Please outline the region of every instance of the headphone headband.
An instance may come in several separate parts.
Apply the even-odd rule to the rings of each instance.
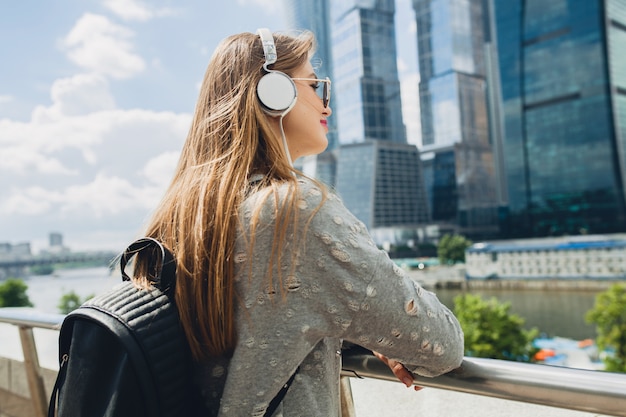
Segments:
[[[292,79],[286,74],[280,71],[268,69],[268,66],[277,61],[277,54],[273,36],[269,29],[265,28],[259,28],[257,32],[261,40],[263,48],[265,60],[263,67],[267,73],[261,77],[257,85],[257,96],[265,111],[272,116],[283,116],[288,113],[295,104],[297,96],[297,89]]]
[[[257,85],[257,96],[264,111],[271,116],[280,117],[280,124],[284,150],[287,160],[292,163],[283,127],[282,122],[282,118],[293,108],[296,103],[297,97],[297,89],[293,80],[286,74],[280,71],[268,69],[268,66],[277,61],[277,54],[273,36],[270,30],[266,28],[259,28],[257,32],[261,40],[263,48],[265,60],[263,67],[267,73],[261,77]]]
[[[272,64],[276,62],[277,58],[277,54],[275,45],[272,33],[268,28],[258,28],[257,32],[262,42],[263,50],[264,52],[265,62],[263,66],[266,71],[268,70],[267,66]]]

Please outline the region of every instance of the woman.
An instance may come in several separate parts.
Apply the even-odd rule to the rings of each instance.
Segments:
[[[270,402],[295,373],[277,413],[286,416],[337,416],[339,412],[339,380],[342,340],[376,351],[409,386],[414,372],[427,376],[436,376],[458,367],[463,355],[463,334],[455,317],[435,296],[410,280],[371,240],[363,224],[355,218],[329,190],[293,169],[292,160],[322,152],[327,146],[330,80],[318,80],[310,61],[315,42],[310,32],[293,37],[260,30],[260,34],[242,33],[223,40],[208,64],[192,124],[173,180],[147,228],[147,235],[159,239],[174,252],[178,264],[176,298],[183,325],[196,361],[198,382],[213,414],[224,416],[263,415]],[[274,88],[279,96],[294,94],[284,105],[273,105]],[[268,82],[267,75],[285,78]],[[315,90],[320,88],[326,96],[320,99]]]

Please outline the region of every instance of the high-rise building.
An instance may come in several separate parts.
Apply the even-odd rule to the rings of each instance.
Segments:
[[[360,1],[356,0],[329,1],[331,7],[334,81],[337,103],[335,114],[338,120],[339,141],[341,145],[362,142],[369,140],[383,140],[406,144],[406,132],[402,119],[400,85],[398,78],[394,19],[395,7],[393,0]]]
[[[504,237],[542,236],[572,234],[622,232],[626,230],[626,215],[624,189],[626,177],[626,25],[626,0],[492,0],[497,38],[503,121],[503,151],[508,197],[508,209],[504,217]]]
[[[49,235],[49,246],[52,247],[62,247],[63,245],[63,236],[61,233],[57,232],[50,232]]]
[[[419,86],[422,136],[422,156],[428,181],[426,185],[432,220],[445,232],[459,233],[474,239],[495,237],[498,233],[498,199],[492,146],[489,135],[485,58],[485,20],[483,0],[413,0],[417,27],[418,56],[420,76]]]
[[[331,35],[331,22],[329,2],[325,0],[308,0],[304,1],[292,0],[283,0],[284,9],[289,29],[302,30],[309,30],[315,34],[317,46],[312,62],[318,78],[330,77],[333,82],[331,86],[332,95],[331,108],[335,109],[335,88],[333,72]],[[337,116],[331,116],[328,120],[328,149],[320,155],[309,156],[302,159],[300,168],[308,175],[315,177],[329,185],[334,185],[336,180],[336,155],[338,146],[337,133]]]
[[[417,146],[387,141],[371,140],[369,141],[343,145],[339,156],[337,188],[340,192],[343,199],[355,215],[367,226],[376,242],[382,246],[385,243],[397,245],[405,245],[411,241],[416,242],[425,238],[423,227],[429,220],[419,153]]]
[[[393,0],[361,1],[331,1],[334,78],[336,97],[336,116],[338,120],[338,138],[340,144],[336,188],[348,208],[367,225],[375,241],[380,245],[389,244],[401,246],[421,239],[420,232],[428,220],[428,209],[419,154],[416,146],[407,144],[406,133],[402,118],[402,110],[397,65],[395,30],[395,6]]]
[[[320,73],[331,76],[333,91],[331,118],[337,127],[337,145],[332,152],[320,155],[315,163],[318,173],[330,165],[320,165],[320,160],[336,157],[337,165],[335,187],[348,208],[367,225],[375,239],[385,229],[385,241],[391,244],[400,244],[419,239],[417,230],[428,221],[428,212],[421,171],[421,164],[417,147],[406,144],[406,135],[402,117],[400,87],[396,62],[396,49],[394,20],[395,8],[393,0],[361,1],[299,0],[284,0],[290,27],[308,29],[316,33],[319,43],[318,54],[322,61],[330,63],[330,74]],[[313,162],[304,159],[303,170],[308,173],[307,166]],[[332,59],[327,55],[332,49]]]

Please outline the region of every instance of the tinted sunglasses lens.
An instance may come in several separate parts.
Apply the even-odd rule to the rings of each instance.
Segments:
[[[323,94],[322,98],[324,107],[327,108],[329,103],[330,97],[330,81],[327,81],[323,83],[324,85],[323,90]]]

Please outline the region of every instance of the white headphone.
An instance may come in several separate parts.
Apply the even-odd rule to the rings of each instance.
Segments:
[[[265,28],[260,28],[257,32],[262,42],[263,49],[265,60],[263,67],[267,73],[259,80],[257,87],[257,95],[264,111],[271,116],[283,116],[289,112],[295,104],[297,99],[297,90],[294,82],[288,75],[282,72],[268,69],[268,66],[276,62],[277,58],[276,48],[274,42],[273,36],[269,29]]]

